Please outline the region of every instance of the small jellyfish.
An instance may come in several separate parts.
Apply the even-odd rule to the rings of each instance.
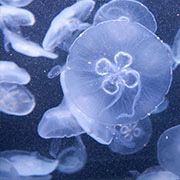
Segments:
[[[8,30],[9,29],[4,29],[3,31],[5,38],[5,42],[4,46],[6,51],[9,52],[9,50],[8,46],[10,42],[12,48],[16,51],[27,56],[34,57],[41,57],[39,56],[46,57],[51,59],[55,59],[59,56],[56,54],[45,50],[37,44],[31,41],[27,40],[19,35]]]
[[[25,69],[21,68],[13,62],[11,61],[6,61],[0,60],[0,83],[4,82],[8,83],[23,84],[23,85],[29,83],[29,82],[31,79],[30,75],[28,73]]]
[[[68,45],[66,43],[70,44],[68,46],[72,45],[71,44],[71,39],[75,39],[80,33],[76,32],[81,32],[91,26],[87,23],[82,22],[85,21],[89,16],[95,5],[95,2],[92,0],[83,0],[77,2],[71,6],[66,8],[55,17],[51,23],[50,27],[47,32],[44,38],[42,45],[44,49],[53,51],[56,47],[60,46],[64,46]],[[64,48],[68,50],[69,47]],[[75,38],[74,36],[74,32],[76,36]],[[63,45],[64,42],[66,45]]]
[[[170,62],[170,57],[165,47],[155,34],[139,24],[131,22],[116,20],[111,20],[99,24],[88,29],[79,36],[75,41],[71,47],[67,62],[64,69],[61,74],[61,83],[67,105],[80,125],[86,132],[84,124],[91,124],[92,127],[96,127],[99,124],[109,127],[112,125],[132,123],[144,118],[163,100],[165,95],[169,90],[172,78],[172,68]]]
[[[167,98],[165,98],[159,106],[155,107],[155,109],[150,113],[152,114],[156,114],[160,113],[164,111],[168,108],[169,104],[169,102]]]
[[[50,79],[52,79],[60,75],[61,71],[62,71],[62,67],[59,65],[54,66],[49,72],[48,75],[49,80]]]
[[[175,126],[165,131],[160,137],[158,141],[157,147],[158,149],[157,151],[159,164],[165,169],[179,176],[180,176],[180,155],[180,125]]]
[[[126,21],[137,22],[141,24],[146,27],[153,32],[156,32],[157,28],[157,24],[153,14],[148,10],[148,8],[141,3],[137,1],[133,0],[113,0],[100,7],[94,17],[94,25],[95,25],[101,22],[111,20],[115,20],[117,19]]]
[[[124,154],[132,154],[139,151],[145,147],[148,143],[152,134],[152,127],[151,120],[148,118],[144,119],[139,121],[127,124],[123,124],[116,127],[114,132],[114,136],[113,140],[109,146],[112,151],[117,153]]]
[[[34,0],[0,0],[0,4],[5,5],[17,7],[23,7],[28,5]]]
[[[18,33],[20,32],[20,26],[30,26],[34,25],[35,21],[35,18],[33,14],[29,11],[25,9],[13,7],[11,6],[0,6],[1,17],[0,22],[0,28],[7,28],[13,32]]]
[[[28,89],[22,85],[10,83],[0,83],[0,111],[11,115],[22,116],[26,115],[32,112],[35,106],[35,101],[34,97]]]
[[[24,151],[10,150],[12,151],[8,151],[0,152],[0,157],[6,158],[13,166],[16,170],[20,176],[44,176],[49,174],[55,170],[58,164],[58,160],[54,160],[48,159],[39,155],[37,152],[28,152]]]
[[[150,168],[144,171],[136,180],[180,180],[180,177],[177,176],[171,172],[165,170],[160,167],[154,167]]]
[[[76,136],[81,134],[85,132],[83,130],[80,126],[66,105],[65,101],[63,99],[63,101],[58,107],[52,108],[45,112],[38,126],[38,133],[41,137],[46,139],[53,138],[60,138]]]
[[[72,174],[76,172],[81,170],[84,166],[86,162],[87,157],[86,152],[85,146],[84,145],[82,141],[80,136],[77,136],[76,139],[75,145],[74,145],[63,150],[58,156],[59,164],[57,168],[58,171],[62,173],[68,174]]]

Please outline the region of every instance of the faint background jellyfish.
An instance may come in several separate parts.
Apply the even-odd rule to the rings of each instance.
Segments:
[[[34,25],[36,20],[35,19],[34,14],[27,10],[26,9],[18,8],[10,6],[0,6],[1,17],[0,22],[0,28],[7,28],[13,32],[18,33],[22,32],[21,31],[20,27],[23,26],[30,26]]]
[[[90,24],[84,22],[89,16],[95,5],[95,2],[92,0],[83,0],[77,2],[71,6],[66,8],[61,12],[53,19],[49,28],[43,40],[42,44],[43,48],[47,50],[54,51],[55,48],[59,46],[63,48],[65,49],[63,50],[69,51],[69,48],[72,42],[72,38],[74,40],[83,30],[87,29],[90,25]]]
[[[148,8],[141,3],[135,0],[113,0],[109,2],[100,7],[98,11],[96,13],[94,17],[94,25],[95,25],[101,22],[109,20],[116,20],[116,19],[134,22],[137,22],[141,24],[153,32],[156,32],[157,28],[157,24],[154,16],[148,9]]]
[[[167,171],[162,168],[158,166],[154,166],[156,167],[152,167],[145,170],[136,180],[179,180],[180,178],[180,177],[179,177],[171,172]]]
[[[123,124],[119,126],[116,126],[115,130],[113,134],[114,134],[113,140],[109,146],[112,151],[117,153],[124,154],[132,154],[137,152],[144,148],[148,143],[152,134],[152,126],[150,118],[145,118],[147,119],[139,120],[139,121],[128,124]]]
[[[58,160],[54,160],[48,159],[44,157],[39,155],[37,152],[29,152],[25,151],[11,150],[12,151],[8,151],[0,152],[0,157],[2,157],[8,160],[13,166],[16,170],[20,176],[44,176],[49,174],[55,170],[58,164]]]
[[[7,159],[0,157],[0,179],[3,180],[50,180],[51,178],[51,176],[50,175],[44,176],[20,176],[17,171],[13,165],[13,163],[12,163]]]
[[[21,85],[28,84],[30,82],[31,78],[29,74],[25,69],[21,68],[15,63],[11,61],[8,61],[0,60],[0,83],[4,82],[8,83],[23,84]]]
[[[5,5],[17,7],[23,7],[28,5],[34,0],[0,0],[0,4]]]
[[[80,136],[76,136],[75,139],[76,142],[75,143],[73,146],[67,148],[60,152],[60,154],[58,156],[59,164],[57,168],[58,171],[62,173],[69,174],[75,173],[83,168],[86,162],[87,157],[86,152],[85,146],[84,145],[82,141]]]
[[[82,114],[88,117],[90,123],[95,125],[98,123],[107,125],[124,124],[134,122],[145,117],[163,100],[165,95],[169,90],[171,82],[172,73],[170,62],[170,57],[165,47],[159,39],[151,32],[139,24],[125,21],[113,20],[101,23],[88,29],[78,38],[75,41],[71,47],[69,57],[68,55],[66,66],[61,74],[61,81],[62,87],[67,104],[80,125],[84,129],[83,125],[86,120]]]
[[[59,56],[58,55],[49,51],[44,50],[41,46],[36,43],[35,43],[31,41],[27,40],[18,34],[12,32],[5,28],[4,30],[3,28],[3,33],[5,37],[4,46],[6,51],[9,52],[9,43],[10,43],[12,48],[17,52],[18,52],[27,56],[34,57],[41,57],[39,56],[46,57],[51,59],[55,59]]]
[[[180,166],[180,129],[180,125],[175,126],[165,131],[160,137],[157,144],[158,152],[157,151],[158,156],[158,160],[160,165],[165,169],[179,176],[180,176],[180,170],[179,172]]]
[[[34,96],[31,93],[25,86],[17,84],[12,83],[8,83],[2,82],[4,83],[0,83],[0,111],[11,115],[22,116],[26,115],[32,112],[34,108],[36,103],[35,102]]]

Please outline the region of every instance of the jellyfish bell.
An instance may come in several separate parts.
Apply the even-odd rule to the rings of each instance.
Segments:
[[[0,4],[5,5],[16,7],[23,7],[28,5],[34,0],[0,0]]]
[[[32,112],[35,107],[36,103],[34,97],[28,89],[22,85],[12,83],[8,83],[2,82],[4,83],[0,83],[0,112],[3,112],[7,114],[19,116],[23,116],[28,114]]]
[[[31,152],[16,150],[12,150],[10,151],[4,151],[0,153],[0,157],[5,158],[11,163],[16,170],[20,176],[45,176],[49,174],[55,170],[58,164],[58,160],[54,160],[48,159],[42,156],[35,152]]]
[[[85,21],[89,16],[95,5],[95,2],[92,0],[82,0],[84,1],[79,1],[75,3],[71,6],[66,8],[55,17],[51,23],[50,27],[47,32],[43,40],[43,41],[42,45],[44,49],[53,51],[55,48],[59,46],[68,51],[70,46],[75,38],[77,38],[80,33],[81,32],[89,27],[90,25],[89,23],[85,23],[82,21]]]
[[[59,164],[57,168],[57,169],[59,172],[67,174],[71,174],[76,172],[82,169],[85,165],[87,157],[86,150],[84,145],[80,136],[76,136],[75,139],[75,144],[67,148],[66,148],[60,152],[58,156]]]
[[[141,3],[135,0],[113,0],[109,2],[100,7],[98,11],[96,13],[94,17],[94,25],[95,25],[104,21],[112,20],[116,20],[116,19],[134,22],[137,22],[141,24],[153,32],[156,32],[157,28],[157,24],[153,14],[148,10],[148,8]]]
[[[15,63],[11,61],[5,61],[1,60],[0,63],[0,83],[4,82],[8,83],[25,84],[29,83],[29,82],[31,78],[29,74],[25,69],[21,68]]]
[[[112,151],[121,154],[132,154],[137,152],[144,148],[148,143],[152,134],[152,126],[150,118],[147,117],[146,119],[140,120],[139,121],[127,124],[121,124],[121,126],[119,126],[119,129],[115,128],[115,132],[113,134],[113,139],[109,147]]]
[[[80,125],[87,121],[84,117],[87,116],[94,123],[98,123],[106,125],[124,124],[131,123],[146,117],[148,113],[154,110],[155,106],[159,105],[168,91],[171,83],[172,73],[170,62],[170,56],[164,45],[162,43],[154,34],[143,26],[139,24],[131,22],[115,20],[111,20],[99,24],[88,29],[77,38],[71,47],[69,55],[67,59],[66,67],[61,75],[61,81],[62,87],[67,104]],[[86,116],[79,116],[79,114],[83,114]]]
[[[179,173],[180,165],[180,139],[180,125],[175,126],[165,131],[160,137],[158,141],[157,147],[158,161],[161,166],[165,169],[179,176],[180,176],[180,171]]]
[[[7,28],[16,33],[20,31],[20,26],[30,26],[34,25],[35,21],[35,18],[33,14],[29,11],[25,9],[13,7],[14,6],[0,6],[1,17],[0,22],[0,27],[2,28],[3,25]]]

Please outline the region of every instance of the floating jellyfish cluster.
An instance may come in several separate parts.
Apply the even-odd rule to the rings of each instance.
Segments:
[[[11,179],[15,180],[28,179],[51,179],[51,173],[56,170],[61,173],[70,174],[77,172],[85,166],[87,159],[86,149],[80,134],[87,134],[99,143],[108,146],[111,151],[123,155],[134,154],[147,146],[152,134],[152,126],[150,115],[160,113],[168,108],[169,103],[166,96],[171,85],[173,71],[180,63],[180,30],[176,35],[173,48],[166,44],[156,35],[157,25],[156,19],[146,6],[135,0],[112,0],[100,7],[95,14],[92,24],[87,21],[96,4],[93,0],[81,0],[76,2],[71,6],[67,7],[54,17],[45,35],[41,45],[34,42],[23,36],[21,26],[32,26],[36,23],[35,16],[29,10],[23,9],[34,0],[0,0],[0,10],[1,14],[0,25],[4,40],[4,49],[8,54],[10,47],[17,52],[36,60],[40,56],[50,59],[58,59],[60,50],[69,53],[65,65],[55,65],[46,76],[50,79],[59,76],[64,97],[59,105],[46,111],[39,123],[37,130],[38,135],[45,139],[52,139],[49,154],[52,158],[48,159],[35,152],[15,150],[0,152],[0,179]],[[25,86],[31,79],[29,73],[12,61],[6,60],[0,60],[0,112],[16,116],[24,116],[32,112],[36,104],[35,98]],[[180,125],[166,130],[161,136],[157,144],[157,155],[160,166],[147,169],[142,174],[136,173],[135,180],[180,180]],[[74,143],[65,149],[61,149],[61,138],[72,138]]]

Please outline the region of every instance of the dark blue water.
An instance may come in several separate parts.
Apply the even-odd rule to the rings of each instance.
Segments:
[[[30,74],[32,78],[31,82],[26,87],[34,94],[36,101],[36,107],[32,113],[27,116],[20,117],[12,116],[0,113],[0,151],[15,149],[30,151],[37,151],[42,155],[49,157],[48,151],[49,151],[50,140],[45,140],[39,137],[37,133],[37,126],[44,112],[48,109],[57,106],[61,101],[63,96],[58,77],[54,79],[48,79],[47,76],[48,71],[54,66],[58,64],[63,64],[66,59],[67,55],[64,51],[59,51],[59,58],[55,60],[51,60],[44,58],[33,58],[22,55],[16,52],[11,49],[9,54],[4,51],[3,44],[3,37],[0,33],[0,60],[10,60],[16,62],[21,67],[25,68]],[[129,170],[137,170],[141,172],[148,168],[158,164],[156,155],[157,147],[157,140],[163,131],[175,125],[180,124],[180,69],[178,66],[173,75],[173,81],[168,95],[167,96],[170,102],[167,110],[157,115],[152,115],[151,118],[153,125],[153,133],[150,141],[146,148],[132,155],[119,155],[111,152],[108,147],[99,144],[87,135],[82,135],[82,138],[86,147],[88,158],[86,166],[78,173],[71,175],[65,175],[55,172],[53,174],[53,180],[72,180],[99,179],[111,179],[115,178],[120,179],[127,176]],[[158,29],[156,34],[166,43],[172,45],[176,33],[180,26],[180,0],[143,0],[142,2],[150,9],[155,16],[158,24]],[[54,16],[64,8],[74,3],[76,0],[34,0],[34,2],[25,8],[33,12],[36,18],[36,24],[31,27],[23,28],[23,35],[31,40],[40,44],[41,43],[50,23]],[[96,7],[89,20],[91,23],[94,12],[104,3],[109,1],[100,0],[96,1]],[[62,141],[64,146],[71,140],[66,139]]]

